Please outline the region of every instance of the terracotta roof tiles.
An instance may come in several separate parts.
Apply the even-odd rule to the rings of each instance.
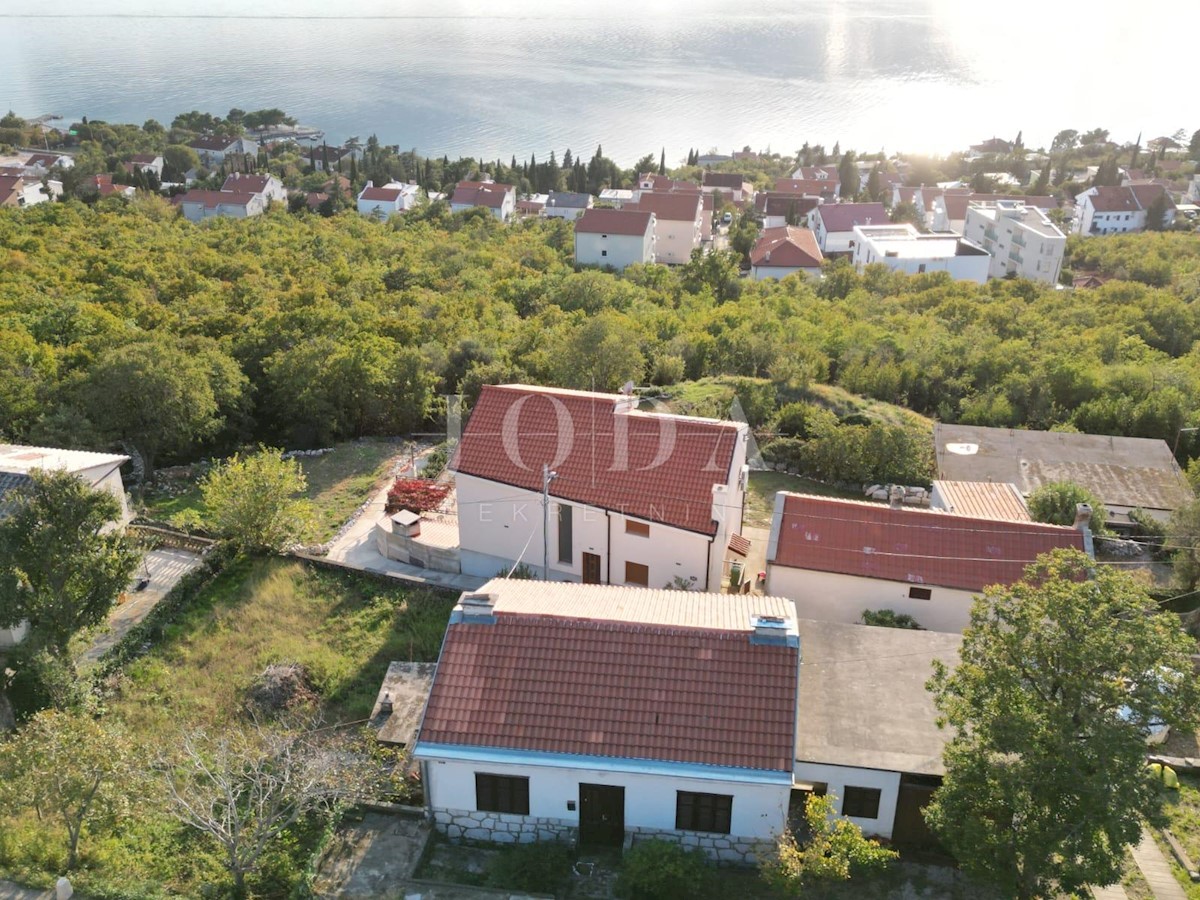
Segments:
[[[842,204],[823,204],[817,207],[816,215],[820,217],[827,233],[851,232],[856,225],[880,224],[889,224],[890,220],[886,210],[881,203],[846,203]]]
[[[632,209],[602,209],[592,208],[584,211],[582,215],[576,220],[575,229],[577,233],[599,233],[642,236],[652,227],[653,213],[639,211]]]
[[[750,252],[751,263],[756,266],[820,268],[823,258],[814,234],[808,229],[785,225],[781,227],[765,229]]]

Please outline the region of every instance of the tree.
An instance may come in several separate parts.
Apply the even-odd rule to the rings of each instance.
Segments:
[[[1132,149],[1130,164],[1130,168],[1135,168],[1138,163],[1141,147],[1141,133],[1139,132],[1138,137]]]
[[[33,470],[28,485],[17,490],[7,517],[0,521],[0,625],[12,626],[27,620],[33,645],[42,647],[73,672],[69,647],[73,635],[104,620],[119,593],[126,588],[141,556],[121,533],[107,530],[120,516],[120,506],[109,492],[93,489],[69,472]]]
[[[1174,579],[1179,590],[1185,592],[1194,591],[1200,583],[1200,500],[1195,500],[1173,511],[1167,530],[1167,545],[1177,548],[1172,557]],[[1193,476],[1193,471],[1200,468],[1193,465],[1188,470],[1189,477]]]
[[[630,379],[640,384],[645,375],[646,360],[640,348],[644,339],[630,319],[612,310],[603,310],[581,322],[568,333],[559,352],[556,380],[561,386],[590,390],[603,391],[615,390]]]
[[[0,744],[0,808],[13,809],[32,808],[41,816],[51,816],[62,823],[67,837],[67,870],[73,869],[79,860],[78,848],[84,827],[118,819],[134,799],[137,769],[133,749],[125,734],[108,720],[81,714],[49,710],[38,713],[26,722],[12,739]]]
[[[1114,155],[1102,161],[1097,168],[1097,172],[1092,182],[1092,186],[1114,186],[1119,185],[1121,180],[1119,163]]]
[[[1152,231],[1163,231],[1166,226],[1166,215],[1168,207],[1168,198],[1165,190],[1159,192],[1147,207],[1145,230]]]
[[[177,820],[215,841],[224,852],[224,865],[233,878],[236,896],[246,896],[246,876],[256,871],[265,852],[302,818],[330,813],[338,804],[369,795],[382,779],[368,757],[334,737],[322,737],[315,720],[303,719],[276,727],[261,725],[223,729],[218,737],[199,730],[186,731],[179,741],[179,754],[162,762],[163,779],[168,795],[168,810]]]
[[[734,250],[705,253],[701,248],[693,250],[689,262],[682,267],[682,282],[684,289],[692,293],[699,293],[706,288],[710,289],[717,303],[723,303],[736,298],[740,295],[742,287],[739,270],[741,255]]]
[[[813,883],[825,881],[845,881],[856,875],[883,868],[898,857],[896,851],[882,847],[877,841],[865,838],[858,826],[837,814],[831,797],[810,795],[806,801],[805,816],[809,836],[801,845],[789,829],[781,834],[774,847],[765,853],[760,861],[760,873],[768,883],[790,895],[802,896]]]
[[[658,170],[659,175],[666,175],[665,154],[665,147],[662,147],[660,154],[660,160]]]
[[[1068,152],[1076,148],[1079,142],[1079,135],[1078,131],[1071,129],[1066,129],[1059,132],[1052,141],[1050,148],[1051,152]]]
[[[840,187],[840,196],[845,200],[852,200],[858,194],[860,183],[854,151],[847,151],[841,158],[838,168]]]
[[[1023,900],[1081,891],[1086,884],[1112,884],[1120,875],[1125,845],[1138,841],[1143,815],[1154,815],[1159,795],[1145,768],[1145,731],[1157,722],[1191,728],[1200,696],[1188,655],[1192,645],[1173,614],[1156,614],[1154,604],[1132,577],[1074,550],[1057,550],[1038,558],[1014,586],[993,588],[974,602],[956,670],[938,662],[928,686],[953,735],[944,752],[946,779],[926,811],[927,820],[966,871]]]
[[[1188,152],[1189,158],[1200,163],[1200,129],[1197,129],[1192,135],[1188,147]]]
[[[260,447],[258,452],[246,456],[236,455],[214,467],[200,484],[206,510],[205,521],[213,531],[243,552],[278,552],[297,539],[307,528],[311,515],[308,501],[296,498],[306,490],[307,482],[298,459],[284,459],[279,450]]]
[[[174,180],[183,181],[185,173],[200,166],[200,160],[198,154],[192,148],[182,144],[173,144],[166,147],[163,154],[165,167],[169,170]]]
[[[1045,196],[1049,189],[1051,176],[1051,164],[1048,156],[1045,164],[1036,181],[1032,189],[1032,196]]]
[[[1046,483],[1032,492],[1028,499],[1029,512],[1034,521],[1050,524],[1070,526],[1075,523],[1078,504],[1088,504],[1091,508],[1091,518],[1090,529],[1097,534],[1104,534],[1107,510],[1102,500],[1089,490],[1075,483],[1063,481]]]

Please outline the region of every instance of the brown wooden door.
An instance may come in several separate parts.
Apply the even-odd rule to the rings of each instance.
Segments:
[[[579,787],[580,807],[580,825],[579,838],[581,846],[622,846],[624,839],[624,787],[581,783]]]
[[[595,554],[584,552],[582,556],[583,584],[601,584],[601,560],[600,556]]]
[[[934,850],[939,849],[938,841],[929,828],[924,819],[923,810],[930,800],[940,780],[935,777],[925,777],[904,775],[901,780],[893,829],[893,843],[921,850]]]

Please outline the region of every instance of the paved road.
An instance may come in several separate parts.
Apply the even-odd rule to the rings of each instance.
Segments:
[[[1186,893],[1173,874],[1170,864],[1146,827],[1143,827],[1141,842],[1132,848],[1132,855],[1157,900],[1187,900]]]
[[[1095,900],[1128,900],[1128,895],[1120,884],[1104,887],[1091,887],[1090,890]]]

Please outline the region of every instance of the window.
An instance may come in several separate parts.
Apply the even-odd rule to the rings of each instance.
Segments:
[[[601,253],[602,257],[606,257],[607,255],[607,249],[602,249]]]
[[[626,519],[625,526],[625,533],[643,537],[649,537],[649,524]]]
[[[561,563],[573,564],[573,507],[569,505],[560,503],[558,507],[558,558]]]
[[[879,803],[881,795],[881,789],[846,786],[842,807],[842,815],[850,817],[873,819],[878,818]]]
[[[625,568],[625,584],[641,586],[648,586],[648,566],[646,565],[627,561]]]
[[[505,776],[482,773],[476,773],[477,810],[482,811],[525,815],[529,815],[529,779],[525,777]]]
[[[909,592],[909,598],[919,600],[931,600],[931,589],[927,588],[914,587],[910,587]]]
[[[677,795],[676,829],[682,830],[729,834],[731,829],[730,821],[733,796],[679,791]]]

